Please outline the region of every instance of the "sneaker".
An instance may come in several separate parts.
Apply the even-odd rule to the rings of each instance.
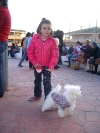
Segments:
[[[34,96],[30,98],[29,101],[33,101],[40,100],[40,97],[38,97]]]

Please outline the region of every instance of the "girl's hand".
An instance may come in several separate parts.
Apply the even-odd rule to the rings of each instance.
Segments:
[[[37,68],[40,67],[40,64],[37,64],[33,67]]]

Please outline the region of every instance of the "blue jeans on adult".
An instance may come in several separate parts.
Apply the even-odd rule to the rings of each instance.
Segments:
[[[24,61],[27,55],[27,48],[24,48],[24,53],[18,65],[19,66],[21,66],[23,61]]]
[[[4,78],[3,65],[3,60],[4,56],[3,58],[4,54],[4,53],[8,45],[8,43],[6,42],[0,42],[0,95],[3,95],[4,93]]]
[[[68,56],[68,61],[72,60],[71,59],[71,58],[75,58],[78,57],[78,54],[71,54],[69,55]]]

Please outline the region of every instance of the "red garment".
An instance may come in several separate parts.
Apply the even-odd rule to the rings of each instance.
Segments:
[[[27,52],[29,61],[34,65],[36,65],[38,63],[42,66],[48,66],[49,68],[53,68],[57,65],[59,57],[59,53],[58,46],[55,40],[55,39],[50,36],[44,41],[44,44],[40,35],[40,34],[37,34],[33,36],[32,40]]]
[[[11,18],[10,13],[8,9],[8,7],[1,7],[0,10],[0,42],[7,42],[8,41],[8,37],[10,32],[11,26]]]

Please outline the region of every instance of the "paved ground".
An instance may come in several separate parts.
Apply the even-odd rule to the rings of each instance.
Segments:
[[[77,84],[82,86],[82,90],[83,96],[77,100],[76,107],[74,111],[74,115],[69,117],[66,113],[66,117],[62,119],[58,117],[56,109],[55,111],[50,111],[43,113],[41,112],[41,108],[43,101],[43,97],[40,101],[34,102],[29,102],[28,100],[33,94],[33,79],[34,81],[33,70],[28,70],[28,62],[25,61],[23,64],[24,66],[23,68],[19,68],[17,65],[19,60],[17,59],[9,59],[9,87],[10,91],[6,92],[4,96],[0,101],[0,133],[100,133],[100,76],[87,73],[83,70],[76,71],[65,66],[61,65],[61,69],[53,71],[55,72],[55,73],[64,84],[68,84],[67,83],[76,85]],[[57,81],[53,75],[52,79],[52,83],[53,87],[55,87],[57,83]]]

